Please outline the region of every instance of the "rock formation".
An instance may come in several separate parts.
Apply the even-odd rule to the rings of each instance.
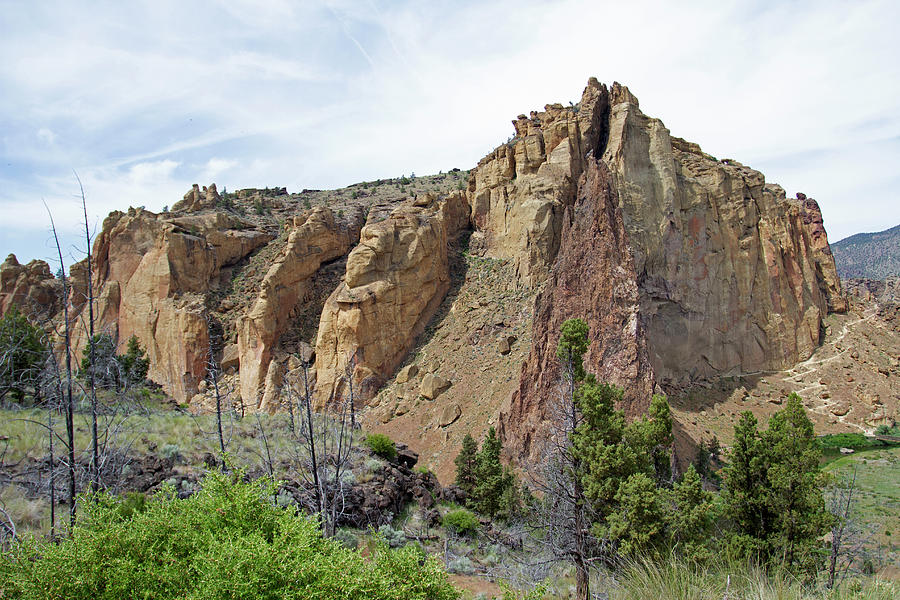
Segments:
[[[344,373],[348,361],[355,360],[353,379],[355,397],[364,400],[371,397],[399,365],[417,335],[421,333],[442,300],[449,286],[448,241],[467,224],[468,205],[464,194],[456,192],[441,199],[425,197],[398,207],[383,221],[371,215],[361,233],[359,245],[349,253],[344,280],[328,299],[321,316],[316,346],[317,390],[320,403],[343,396],[347,383]]]
[[[46,318],[61,310],[62,282],[54,278],[47,263],[41,260],[33,260],[25,265],[21,265],[14,254],[10,254],[0,266],[0,316],[4,315],[14,304],[25,314],[39,318]]]
[[[531,354],[522,372],[519,389],[501,423],[507,443],[527,452],[530,438],[540,427],[551,386],[555,333],[564,318],[581,317],[592,323],[593,348],[587,358],[587,369],[626,387],[626,412],[640,412],[655,384],[670,392],[706,380],[787,366],[809,356],[819,342],[822,320],[829,310],[847,309],[816,203],[803,196],[788,200],[780,187],[766,185],[763,175],[732,160],[719,161],[701,151],[699,146],[671,136],[661,121],[644,116],[634,95],[617,83],[608,90],[592,78],[578,107],[546,106],[546,112],[518,118],[515,141],[499,148],[481,162],[470,180],[474,222],[483,236],[485,255],[504,255],[511,243],[496,234],[503,217],[506,232],[528,231],[526,248],[543,247],[547,252],[519,251],[520,276],[527,285],[539,282],[544,271],[553,273],[536,306]],[[561,230],[577,196],[572,181],[587,172],[577,189],[578,211],[607,221],[595,232],[584,222],[569,230],[579,232],[566,243],[576,246],[598,244],[608,260],[549,242]],[[499,179],[497,165],[501,156],[509,162],[503,175],[517,180],[484,197],[486,184]],[[526,186],[529,173],[543,182],[539,195]],[[545,211],[526,211],[536,196],[544,200]],[[599,267],[602,285],[583,270]],[[546,176],[552,165],[564,165],[554,177]],[[519,225],[509,225],[509,218],[519,218]],[[618,198],[612,208],[610,194]]]
[[[623,85],[606,86],[591,78],[578,104],[553,104],[513,120],[514,136],[482,159],[465,181],[457,170],[430,178],[430,189],[408,178],[359,184],[337,192],[246,189],[220,197],[215,185],[195,186],[164,216],[138,209],[110,214],[94,245],[94,274],[82,263],[72,265],[70,303],[75,318],[84,310],[88,279],[92,277],[98,326],[125,342],[133,333],[148,350],[151,376],[179,401],[193,398],[205,376],[210,324],[222,331],[222,364],[227,366],[229,385],[239,377],[242,401],[248,409],[276,410],[292,354],[315,338],[315,392],[320,405],[347,395],[346,366],[351,365],[355,400],[370,403],[386,430],[401,420],[423,444],[446,444],[463,429],[498,424],[508,447],[519,453],[531,453],[546,424],[548,400],[557,392],[556,337],[564,319],[583,317],[592,329],[587,370],[626,389],[622,408],[632,417],[644,409],[655,390],[671,394],[723,379],[780,369],[809,357],[821,342],[824,315],[848,309],[817,203],[801,194],[792,199],[757,172],[732,160],[716,160],[693,143],[671,136],[661,121],[642,114],[637,98]],[[44,262],[22,266],[11,256],[0,268],[0,311],[16,301],[46,306],[49,315],[61,308],[61,289]],[[438,314],[453,326],[420,338],[440,337],[391,384],[397,389],[373,398],[405,360],[446,297],[451,282],[450,261],[462,231],[469,229],[468,254],[454,261],[454,301]],[[489,275],[490,299],[478,293]],[[76,337],[76,351],[87,342],[83,330]]]
[[[109,333],[118,339],[121,349],[133,334],[146,349],[150,363],[149,378],[161,384],[165,390],[179,401],[185,401],[193,395],[206,372],[209,341],[205,294],[219,285],[222,269],[237,262],[258,247],[270,240],[271,236],[234,216],[216,212],[165,218],[141,209],[130,209],[128,213],[114,212],[104,222],[93,248],[96,330]],[[79,310],[83,310],[86,285],[81,284],[72,292],[71,303]],[[82,324],[75,342],[76,353],[86,346],[87,335]],[[85,278],[75,276],[73,264],[73,284]]]
[[[276,346],[289,321],[290,315],[299,302],[304,299],[309,281],[323,263],[344,255],[359,238],[363,212],[357,210],[346,223],[336,223],[333,212],[326,208],[317,208],[295,219],[285,247],[267,272],[257,298],[249,312],[238,320],[238,350],[240,358],[241,394],[245,406],[274,409],[274,407],[260,405],[260,388],[267,379],[273,383],[263,388],[263,397],[272,402],[277,396],[274,386],[280,379],[274,371],[269,377],[270,366]]]

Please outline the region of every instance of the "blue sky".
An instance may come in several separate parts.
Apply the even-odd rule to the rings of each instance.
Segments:
[[[0,252],[15,252],[21,260],[52,257],[44,201],[52,208],[68,249],[74,244],[79,218],[77,171],[84,183],[93,228],[110,210],[142,205],[154,211],[176,202],[193,183],[240,187],[330,188],[370,179],[470,167],[512,133],[511,118],[550,102],[577,100],[589,75],[629,85],[647,114],[660,118],[675,135],[687,138],[719,158],[733,158],[758,169],[789,192],[803,191],[821,202],[830,240],[900,224],[900,42],[894,31],[900,20],[900,4],[894,1],[692,2],[461,2],[457,1],[197,2],[0,2]]]

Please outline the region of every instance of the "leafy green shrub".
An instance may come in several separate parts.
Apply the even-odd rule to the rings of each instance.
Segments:
[[[134,512],[129,520],[122,517],[119,499],[97,495],[94,501],[84,502],[72,537],[55,544],[29,537],[0,557],[0,578],[4,599],[89,599],[107,600],[139,597],[147,599],[191,598],[195,600],[248,598],[285,599],[455,600],[459,597],[436,558],[424,558],[413,548],[392,549],[379,543],[369,558],[343,547],[337,540],[323,538],[316,520],[272,506],[273,485],[243,481],[243,473],[212,473],[205,479],[201,490],[185,500],[178,500],[171,491],[158,494],[147,501],[143,512]]]
[[[445,514],[442,520],[442,524],[448,530],[463,535],[473,535],[478,529],[480,525],[479,521],[475,514],[468,510],[464,509],[456,509]]]
[[[394,460],[397,455],[396,447],[392,439],[383,434],[369,434],[365,440],[365,444],[377,455],[388,460]]]
[[[819,445],[824,449],[837,449],[842,447],[849,448],[856,450],[861,450],[885,446],[884,442],[871,438],[859,433],[840,433],[822,436],[818,438]]]

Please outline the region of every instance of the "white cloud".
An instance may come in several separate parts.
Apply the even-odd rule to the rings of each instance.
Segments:
[[[820,200],[832,239],[900,222],[894,174],[900,155],[900,144],[884,142],[900,136],[900,42],[892,29],[900,19],[900,5],[889,0],[768,2],[536,2],[400,2],[333,0],[323,3],[224,1],[187,4],[167,1],[108,4],[98,11],[62,1],[7,6],[0,27],[0,132],[0,223],[33,228],[43,222],[25,209],[41,196],[64,213],[73,192],[72,167],[82,175],[95,214],[132,204],[158,209],[179,199],[190,184],[215,182],[230,188],[285,185],[292,189],[333,187],[365,179],[470,167],[511,133],[510,118],[551,102],[577,100],[588,76],[628,84],[647,114],[661,118],[674,134],[700,143],[708,152],[756,166],[791,191],[804,191]]]

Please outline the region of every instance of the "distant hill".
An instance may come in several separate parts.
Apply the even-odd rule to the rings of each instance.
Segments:
[[[883,279],[889,276],[900,276],[900,225],[883,231],[874,233],[860,233],[831,244],[838,273],[842,279],[853,278]]]

